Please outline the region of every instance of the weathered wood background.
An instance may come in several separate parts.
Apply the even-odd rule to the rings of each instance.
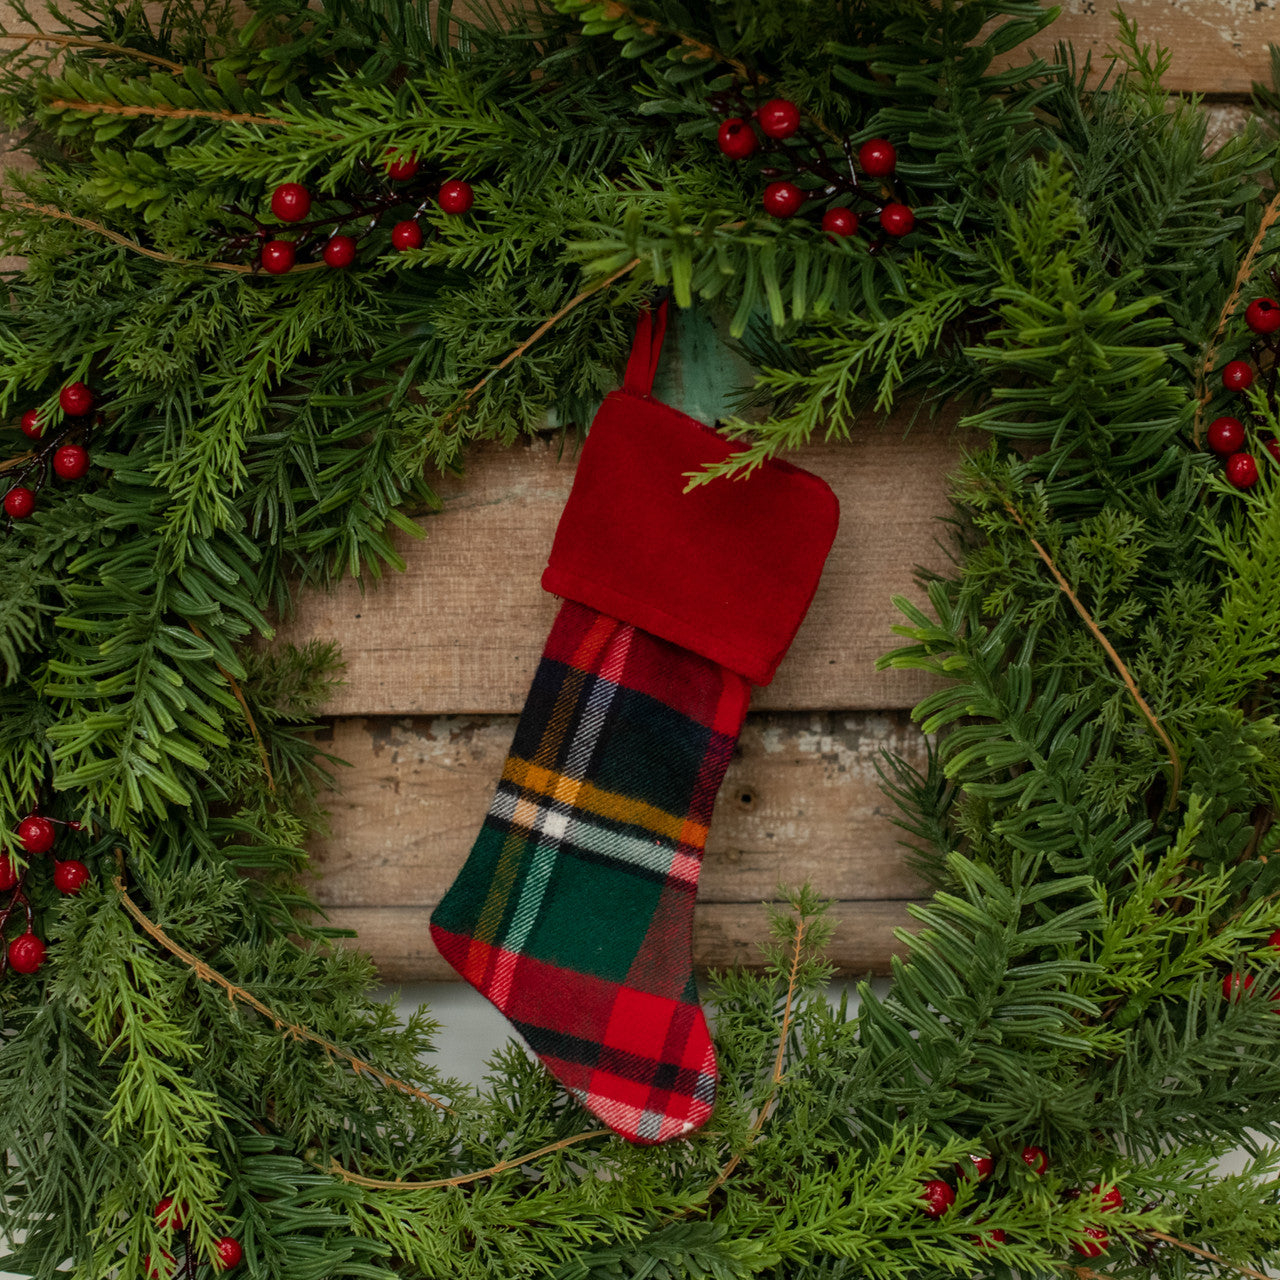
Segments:
[[[338,638],[348,659],[348,682],[333,701],[330,750],[352,764],[332,800],[333,833],[313,846],[316,894],[334,924],[355,928],[386,980],[454,977],[430,943],[426,920],[466,857],[484,814],[557,603],[537,585],[577,461],[544,441],[514,450],[478,450],[463,482],[443,483],[444,511],[423,521],[424,541],[400,540],[409,570],[366,590],[350,582],[329,596],[309,595],[284,635]],[[813,446],[794,458],[829,481],[841,500],[842,525],[811,611],[772,686],[759,690],[716,808],[695,916],[695,959],[700,966],[758,963],[774,886],[807,880],[836,901],[832,959],[845,974],[884,973],[923,887],[908,869],[891,802],[881,793],[875,765],[884,749],[919,763],[925,747],[907,712],[930,687],[916,672],[876,673],[874,659],[895,645],[893,594],[920,598],[912,583],[915,566],[942,568],[946,480],[965,445],[948,422],[915,425],[895,420],[845,446]],[[1171,91],[1204,93],[1213,142],[1241,127],[1252,81],[1270,81],[1269,41],[1280,42],[1280,0],[1133,0],[1125,6],[1144,39],[1172,48]],[[718,416],[731,385],[743,377],[705,325],[685,318],[669,350],[658,395],[708,422]],[[1066,0],[1061,19],[1032,45],[1049,56],[1057,39],[1100,58],[1116,38],[1109,5]]]
[[[349,582],[330,596],[309,595],[282,636],[337,638],[347,655],[349,680],[330,706],[327,748],[351,763],[330,802],[333,832],[313,845],[316,893],[333,923],[355,928],[386,980],[454,977],[430,944],[426,919],[464,860],[481,822],[557,603],[537,585],[577,460],[541,441],[512,451],[479,450],[463,483],[443,482],[444,511],[423,521],[425,540],[400,539],[408,571],[367,588]],[[912,428],[897,419],[845,446],[811,448],[794,459],[828,479],[842,502],[842,525],[814,605],[773,685],[759,691],[717,805],[699,892],[694,948],[699,965],[756,964],[775,885],[808,880],[838,903],[832,958],[846,973],[885,972],[909,903],[924,891],[908,870],[874,766],[884,748],[918,762],[925,748],[907,713],[929,686],[914,673],[876,673],[873,660],[896,643],[892,594],[920,595],[911,587],[914,567],[946,564],[937,518],[945,513],[945,479],[965,444],[946,422]],[[1280,42],[1280,0],[1126,0],[1143,40],[1172,51],[1169,90],[1203,94],[1214,142],[1242,126],[1251,82],[1270,80],[1269,41]],[[708,422],[720,414],[729,388],[744,378],[707,326],[685,319],[669,349],[658,395]],[[1061,39],[1098,62],[1115,42],[1116,24],[1102,0],[1063,0],[1061,18],[1031,46],[1048,57]],[[0,1],[6,31],[29,29]]]

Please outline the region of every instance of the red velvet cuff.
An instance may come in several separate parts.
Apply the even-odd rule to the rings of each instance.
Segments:
[[[684,494],[686,474],[730,456],[736,446],[697,420],[649,398],[623,389],[607,396],[590,429],[541,583],[547,591],[597,609],[718,662],[760,686],[770,683],[809,606],[838,525],[839,503],[828,485],[813,473],[773,459],[742,479],[718,479]]]

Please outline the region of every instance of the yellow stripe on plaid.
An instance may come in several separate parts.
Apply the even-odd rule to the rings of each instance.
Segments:
[[[514,756],[507,756],[502,779],[534,794],[568,803],[595,816],[639,826],[671,841],[704,847],[709,827],[686,817],[678,817],[638,799],[599,788],[587,781],[568,777],[558,771],[550,770]]]

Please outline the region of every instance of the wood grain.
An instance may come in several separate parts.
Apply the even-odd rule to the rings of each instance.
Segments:
[[[925,757],[925,739],[903,713],[774,713],[749,716],[716,803],[698,893],[702,921],[700,963],[721,965],[749,958],[763,934],[766,916],[742,909],[775,897],[778,884],[810,883],[825,896],[841,901],[848,923],[866,906],[868,921],[900,921],[902,901],[923,897],[926,887],[905,865],[894,808],[880,790],[876,765],[885,749],[920,767]],[[435,956],[423,923],[466,859],[488,806],[515,729],[515,717],[440,717],[337,719],[325,747],[351,765],[340,773],[341,791],[326,798],[333,819],[330,834],[311,844],[314,895],[339,918],[372,922],[360,941],[400,979],[454,976]],[[879,925],[842,945],[842,967],[884,970],[892,949],[892,933]]]
[[[296,618],[279,633],[296,643],[311,637],[339,640],[348,663],[346,680],[327,708],[337,715],[473,713],[512,713],[521,708],[558,603],[540,589],[540,578],[576,467],[573,455],[558,456],[555,441],[540,440],[526,446],[478,449],[465,480],[443,482],[444,511],[421,520],[426,540],[399,539],[408,568],[373,585],[347,580],[330,593],[310,592],[301,600]],[[896,592],[920,600],[911,580],[917,564],[939,571],[948,566],[938,517],[947,513],[946,478],[958,463],[962,442],[946,424],[918,425],[904,437],[906,420],[894,420],[881,431],[863,431],[850,443],[809,447],[788,457],[826,478],[841,500],[841,525],[811,609],[772,685],[754,692],[753,708],[876,709],[911,707],[934,686],[918,672],[875,672],[875,658],[900,643],[890,628],[902,621],[890,599]]]
[[[330,925],[358,930],[357,939],[338,939],[339,945],[353,946],[372,957],[383,982],[455,980],[457,975],[436,952],[427,929],[431,908],[413,906],[332,908],[327,912]],[[834,903],[829,914],[837,926],[826,955],[840,976],[852,977],[889,973],[891,955],[905,955],[906,945],[894,937],[894,929],[916,927],[908,913],[909,901],[886,900],[869,903]],[[765,961],[759,946],[768,938],[768,911],[762,904],[699,904],[695,907],[693,957],[696,968],[761,967]]]
[[[903,833],[890,820],[897,810],[881,791],[876,765],[885,749],[921,767],[925,753],[925,739],[903,713],[785,714],[750,715],[718,796],[699,885],[701,902],[751,902],[771,897],[780,880],[794,885],[809,879],[824,895],[844,900],[916,897],[922,885],[902,864],[898,842]],[[334,906],[431,905],[440,900],[467,856],[486,812],[514,733],[515,717],[438,717],[336,720],[327,750],[352,764],[339,775],[341,790],[325,799],[332,816],[330,834],[310,845],[318,898]]]
[[[1248,94],[1253,80],[1270,83],[1268,43],[1280,43],[1280,0],[1124,0],[1123,8],[1128,17],[1138,23],[1139,42],[1167,47],[1173,57],[1164,84],[1170,91],[1221,94]],[[1099,71],[1105,66],[1107,52],[1116,46],[1119,27],[1112,13],[1116,6],[1102,0],[1056,0],[1063,11],[1056,22],[1004,61],[1021,60],[1029,48],[1052,60],[1056,42],[1071,42],[1080,61],[1090,52]],[[1043,0],[1044,8],[1052,7],[1049,0]]]

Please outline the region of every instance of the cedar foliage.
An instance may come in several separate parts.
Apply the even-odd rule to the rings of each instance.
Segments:
[[[994,66],[1053,16],[1028,0],[714,0],[560,1],[554,9],[465,20],[424,0],[252,0],[246,14],[218,0],[171,0],[161,11],[86,0],[73,11],[19,6],[19,30],[61,33],[79,43],[4,42],[0,103],[33,158],[0,211],[4,250],[27,256],[0,321],[0,413],[53,412],[59,387],[85,377],[104,399],[87,481],[41,489],[38,513],[0,536],[0,840],[21,868],[11,829],[32,806],[87,825],[76,847],[95,875],[76,898],[56,895],[39,860],[26,887],[51,958],[37,977],[0,980],[0,1230],[14,1242],[0,1265],[33,1277],[136,1278],[176,1240],[151,1212],[162,1195],[186,1206],[195,1274],[212,1274],[212,1240],[229,1231],[245,1244],[247,1275],[302,1277],[786,1278],[1057,1275],[1087,1225],[1108,1231],[1107,1275],[1175,1277],[1214,1268],[1150,1234],[1162,1230],[1245,1266],[1280,1264],[1280,1096],[1277,842],[1280,478],[1261,440],[1278,424],[1262,385],[1251,403],[1261,481],[1245,496],[1227,487],[1195,436],[1201,369],[1276,174],[1275,94],[1260,92],[1261,122],[1209,155],[1195,102],[1166,105],[1162,59],[1123,24],[1100,88],[1071,56]],[[332,761],[308,733],[342,667],[332,648],[253,647],[296,591],[399,568],[391,536],[434,508],[433,475],[462,468],[471,443],[581,425],[617,374],[638,301],[655,287],[720,312],[762,372],[742,402],[769,406],[765,422],[728,424],[743,443],[732,471],[823,434],[846,438],[907,397],[927,413],[954,402],[992,439],[956,476],[956,571],[928,583],[929,609],[903,603],[905,646],[885,659],[946,677],[915,714],[935,740],[924,772],[886,760],[886,785],[934,895],[886,995],[862,986],[858,1011],[827,1004],[822,901],[796,890],[764,974],[721,973],[712,985],[722,1093],[707,1131],[658,1150],[590,1138],[579,1110],[514,1046],[498,1055],[483,1091],[440,1078],[429,1057],[439,1030],[424,1009],[399,1026],[361,953],[335,948],[299,878]],[[717,96],[738,88],[755,100],[785,93],[838,138],[892,137],[918,230],[879,252],[759,212],[759,161],[731,165],[714,148]],[[303,181],[338,209],[376,196],[387,150],[474,183],[477,206],[464,220],[427,209],[425,246],[399,255],[373,230],[354,270],[268,276],[222,269],[280,181]],[[156,943],[124,909],[114,874],[167,937],[275,1012],[450,1106],[441,1111],[279,1028]],[[1173,744],[1177,765],[1035,548],[1034,537],[1112,644]],[[990,1181],[960,1177],[955,1208],[935,1222],[919,1212],[920,1184],[985,1151],[996,1158]],[[549,315],[632,262],[496,376],[485,377]],[[1222,977],[1245,969],[1256,978],[1244,999],[1224,999]],[[1216,364],[1246,348],[1238,319],[1217,345]],[[1018,1159],[1029,1142],[1052,1153],[1044,1178]],[[1105,1213],[1093,1184],[1119,1184],[1126,1208]],[[1225,1177],[1214,1161],[1240,1144],[1251,1162]],[[1265,235],[1245,302],[1275,255]],[[6,458],[29,442],[3,427]]]

